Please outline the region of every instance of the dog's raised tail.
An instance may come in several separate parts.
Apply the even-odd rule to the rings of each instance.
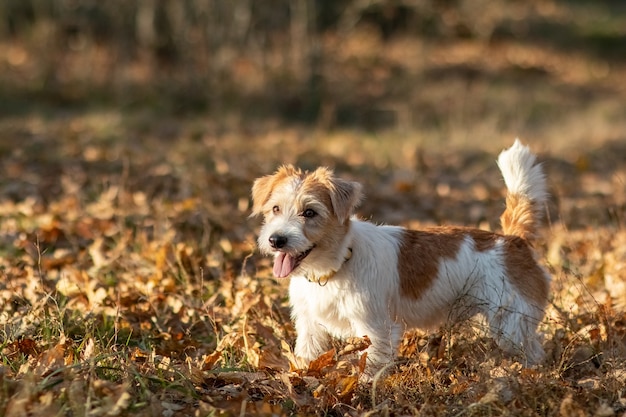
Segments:
[[[512,147],[501,152],[497,162],[507,187],[506,208],[500,219],[504,235],[515,235],[528,240],[534,237],[539,225],[547,198],[546,179],[541,165],[536,163],[536,156],[526,147],[517,138]]]

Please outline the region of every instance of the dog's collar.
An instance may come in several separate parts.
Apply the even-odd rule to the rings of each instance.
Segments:
[[[316,283],[321,286],[325,286],[329,280],[333,278],[346,262],[351,259],[353,251],[351,247],[348,247],[345,257],[343,262],[337,270],[332,270],[324,275],[318,276],[314,274],[310,273],[305,273],[305,276],[308,281],[312,283]]]

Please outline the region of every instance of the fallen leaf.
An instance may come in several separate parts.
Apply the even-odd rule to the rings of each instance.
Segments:
[[[330,367],[335,365],[336,363],[335,357],[336,353],[335,349],[331,349],[310,362],[307,373],[309,375],[320,375],[324,368]]]

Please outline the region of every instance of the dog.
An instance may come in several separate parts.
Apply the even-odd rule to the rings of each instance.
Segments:
[[[275,173],[255,180],[252,189],[252,216],[262,215],[264,220],[257,240],[261,252],[274,255],[273,273],[276,278],[291,278],[289,292],[291,309],[297,335],[294,354],[309,362],[329,348],[329,336],[340,338],[368,336],[372,343],[367,349],[367,372],[373,373],[394,360],[404,330],[410,328],[430,328],[446,320],[458,322],[480,313],[486,320],[490,335],[507,354],[518,356],[529,366],[540,363],[544,353],[537,327],[543,317],[549,294],[550,277],[535,259],[532,244],[548,197],[544,172],[529,149],[516,140],[513,146],[499,155],[497,162],[507,187],[506,206],[501,218],[502,234],[477,229],[446,226],[412,230],[396,226],[378,225],[356,218],[353,213],[363,198],[362,187],[359,183],[337,178],[328,167],[306,172],[289,165],[280,167]]]

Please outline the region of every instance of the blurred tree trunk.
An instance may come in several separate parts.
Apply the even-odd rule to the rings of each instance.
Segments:
[[[292,73],[299,79],[306,80],[310,78],[311,69],[309,63],[310,50],[309,23],[309,5],[307,0],[292,0],[290,4],[290,47],[291,45],[290,64]]]
[[[8,18],[9,20],[8,11],[8,6],[6,1],[0,1],[0,37],[3,38],[7,37],[10,34],[9,29],[9,25]]]
[[[155,22],[156,8],[156,0],[138,0],[136,17],[135,22],[136,37],[140,48],[151,48],[156,42],[156,32],[154,22]]]

